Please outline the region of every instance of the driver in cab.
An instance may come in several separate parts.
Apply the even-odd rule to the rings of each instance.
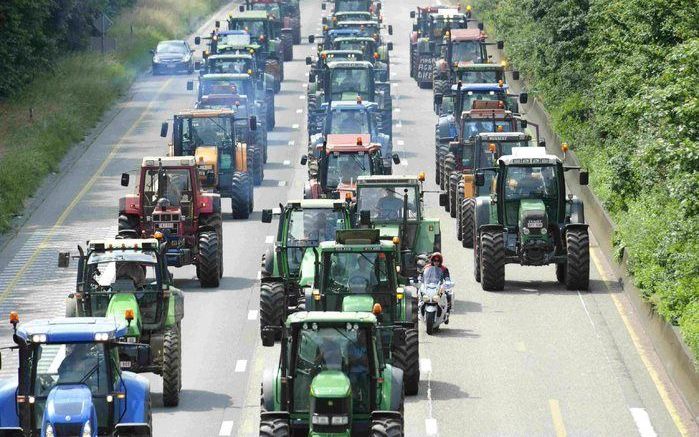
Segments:
[[[376,219],[395,220],[400,218],[404,202],[392,189],[389,188],[385,190],[385,194],[377,203]]]

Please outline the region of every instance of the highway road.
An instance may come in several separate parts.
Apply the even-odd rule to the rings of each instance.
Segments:
[[[450,324],[431,337],[421,332],[421,394],[406,400],[406,435],[607,436],[699,435],[695,425],[664,372],[626,297],[615,286],[604,254],[592,243],[591,292],[568,292],[556,282],[554,267],[530,268],[508,265],[506,291],[494,293],[483,292],[472,276],[472,250],[463,249],[455,236],[454,221],[437,204],[437,194],[426,194],[428,213],[442,220],[443,254],[457,284],[454,311]],[[255,213],[246,221],[232,221],[229,203],[224,203],[224,278],[218,289],[200,289],[193,268],[174,269],[177,286],[186,291],[183,331],[183,386],[180,405],[172,409],[162,407],[160,378],[148,374],[154,398],[154,436],[256,436],[259,419],[259,386],[263,369],[277,364],[279,348],[263,348],[259,341],[258,302],[259,257],[271,240],[275,225],[260,223],[260,209],[275,207],[288,198],[300,198],[307,170],[298,163],[306,147],[305,121],[307,70],[303,59],[315,50],[307,42],[294,48],[294,61],[286,65],[286,79],[277,98],[277,127],[270,135],[270,155],[263,184],[255,189]],[[88,147],[65,162],[64,170],[42,189],[32,213],[0,252],[0,315],[18,309],[23,320],[62,315],[64,297],[73,289],[75,270],[59,271],[56,267],[57,251],[74,250],[78,242],[116,234],[117,199],[127,191],[119,185],[119,174],[136,169],[144,155],[164,155],[167,145],[159,136],[159,124],[177,111],[192,107],[196,96],[185,89],[188,76],[140,76],[128,96],[105,118]],[[426,189],[433,190],[435,116],[431,110],[432,90],[420,90],[408,74],[409,11],[419,4],[416,0],[385,2],[384,17],[394,28],[391,74],[394,112],[394,148],[403,160],[394,173],[428,172]],[[318,1],[303,0],[301,4],[303,37],[319,30],[322,12]],[[15,361],[5,352],[0,376],[9,376]],[[11,343],[9,323],[0,325],[1,344]],[[211,29],[211,20],[202,28]]]

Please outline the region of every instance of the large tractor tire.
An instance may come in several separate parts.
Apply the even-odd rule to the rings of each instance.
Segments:
[[[259,437],[286,437],[290,436],[290,429],[288,421],[280,419],[271,419],[267,420],[261,420],[259,430]]]
[[[473,246],[475,219],[475,199],[471,198],[466,198],[461,201],[460,215],[462,243],[462,247],[467,248],[472,248]]]
[[[274,267],[274,249],[270,246],[263,254],[261,258],[261,268],[260,270],[261,278],[267,278],[272,276]]]
[[[221,278],[222,252],[220,245],[219,234],[215,231],[201,231],[198,237],[198,251],[197,274],[201,287],[206,288],[218,287]]]
[[[260,126],[254,133],[255,140],[255,147],[260,148],[262,152],[262,162],[263,164],[267,162],[268,145],[267,136],[267,131]]]
[[[484,231],[481,236],[480,247],[480,258],[481,282],[483,290],[490,291],[500,291],[504,289],[505,277],[505,259],[506,255],[503,231]]]
[[[480,283],[481,281],[481,274],[480,257],[481,257],[479,244],[474,244],[474,251],[473,255],[474,263],[474,278],[476,282]],[[475,239],[474,238],[474,243],[475,243]],[[474,228],[474,232],[476,232],[475,230]]]
[[[453,173],[449,175],[448,196],[449,210],[451,218],[456,218],[457,210],[457,189],[460,175],[457,173]]]
[[[276,126],[275,107],[275,99],[274,92],[270,91],[266,93],[266,115],[268,126],[270,130]]]
[[[441,94],[444,96],[446,96],[450,94],[450,86],[449,82],[445,79],[434,79],[433,84],[433,94]]]
[[[419,388],[420,373],[419,364],[419,335],[417,329],[408,329],[405,333],[405,341],[402,348],[394,350],[395,366],[403,370],[404,391],[406,395],[417,395]]]
[[[282,34],[281,38],[281,42],[283,50],[283,60],[287,62],[293,60],[293,36],[289,34]]]
[[[449,182],[451,174],[455,171],[456,164],[455,155],[450,152],[445,154],[443,161],[442,174],[442,180],[441,189],[446,191],[449,186]],[[448,202],[445,208],[449,207]],[[449,208],[445,210],[449,213]]]
[[[204,215],[200,216],[199,221],[200,229],[205,226],[215,230],[218,236],[218,246],[219,268],[219,277],[223,277],[223,251],[222,220],[220,214],[213,214],[211,215]],[[199,270],[197,266],[197,274],[199,274]]]
[[[372,420],[371,425],[371,437],[403,437],[404,433],[403,429],[403,425],[399,419],[391,418],[381,418]]]
[[[259,187],[264,179],[264,148],[262,144],[259,144],[254,146],[249,146],[248,153],[252,155],[252,166],[251,171],[253,179],[253,184]]]
[[[165,331],[163,342],[163,366],[162,370],[163,382],[163,404],[167,407],[174,407],[178,405],[181,386],[181,339],[179,330],[177,326],[173,326]]]
[[[248,219],[250,214],[250,205],[252,201],[250,188],[251,182],[247,173],[239,172],[234,172],[232,179],[232,188],[231,203],[233,218],[236,219]]]
[[[589,237],[587,229],[573,229],[567,231],[566,236],[567,261],[565,265],[565,281],[566,289],[571,290],[588,290],[589,286]]]
[[[260,327],[262,329],[268,326],[277,327],[281,327],[284,322],[285,308],[285,288],[283,282],[265,282],[261,284],[260,291]],[[281,340],[281,330],[274,336]]]

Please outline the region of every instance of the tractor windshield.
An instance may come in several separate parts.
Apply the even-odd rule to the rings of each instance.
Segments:
[[[210,145],[212,146],[232,142],[233,134],[232,118],[228,117],[195,117],[191,118],[182,119],[182,141],[183,153],[186,155],[193,155],[196,148],[200,146]]]
[[[460,41],[452,44],[452,62],[481,62],[481,45],[480,41]]]
[[[251,20],[237,19],[235,20],[231,20],[230,25],[230,30],[243,30],[247,32],[252,38],[257,39],[261,36],[266,34],[266,22],[262,20]]]
[[[461,109],[465,111],[472,110],[474,101],[502,101],[501,109],[506,109],[507,103],[505,99],[505,94],[501,92],[497,92],[492,90],[488,91],[485,90],[481,91],[468,91],[462,94],[461,102],[462,106]]]
[[[405,199],[407,195],[407,214],[408,220],[416,220],[418,216],[417,186],[407,186],[394,186],[390,187],[370,186],[366,186],[358,187],[357,196],[357,211],[362,211],[366,210],[370,212],[371,221],[401,221],[404,215]]]
[[[386,292],[390,290],[392,269],[387,268],[393,259],[391,253],[379,252],[325,252],[323,261],[325,292],[332,293],[371,294],[382,291]],[[340,298],[336,307],[329,307],[328,310],[340,311],[343,305]]]
[[[143,186],[143,199],[146,212],[150,215],[160,199],[166,199],[167,203],[166,207],[182,207],[182,213],[186,215],[185,206],[190,207],[192,196],[192,186],[189,169],[160,168],[150,168],[145,171]]]
[[[373,78],[373,70],[369,69],[345,68],[336,68],[331,70],[331,82],[330,87],[332,100],[354,100],[357,96],[361,96],[365,100],[370,101],[371,85]]]
[[[344,212],[326,208],[305,208],[302,210],[294,210],[290,212],[288,224],[286,240],[287,248],[287,262],[291,275],[298,274],[304,254],[306,247],[318,246],[319,242],[335,240],[335,230],[346,228]]]
[[[521,141],[517,140],[513,141],[490,141],[486,138],[482,138],[478,140],[479,148],[477,152],[477,156],[474,157],[474,146],[472,141],[462,145],[462,164],[463,168],[483,168],[496,166],[498,157],[512,154],[513,147],[526,147],[530,146],[529,141]]]
[[[259,11],[267,11],[269,15],[270,15],[276,20],[280,19],[281,15],[281,11],[279,5],[271,3],[255,3],[251,5],[252,10]]]
[[[498,70],[464,70],[459,73],[460,79],[464,84],[473,83],[497,83],[502,77]]]
[[[357,40],[343,40],[335,42],[334,50],[357,50],[363,52],[361,53],[366,53],[367,47],[367,41]]]
[[[336,0],[335,5],[335,12],[360,11],[369,11],[371,4],[371,0]]]
[[[552,165],[544,166],[508,166],[504,175],[505,213],[506,225],[516,225],[518,221],[520,201],[526,199],[535,199],[543,201],[549,218],[555,223],[558,200],[558,182],[556,166]]]
[[[98,427],[103,428],[108,425],[109,409],[106,397],[112,391],[115,382],[110,377],[110,369],[112,375],[116,375],[117,367],[114,357],[109,356],[104,343],[68,343],[66,344],[38,344],[33,350],[31,361],[33,380],[32,394],[35,398],[34,409],[36,423],[42,424],[47,399],[52,390],[75,390],[84,387],[88,389],[92,395],[92,401],[97,413]],[[82,422],[74,432],[68,432],[64,435],[81,435]]]
[[[355,110],[340,110],[336,109],[332,111],[330,121],[330,134],[370,134],[369,119],[369,113],[365,111]]]
[[[296,351],[295,371],[293,381],[294,412],[301,412],[308,411],[310,407],[309,390],[314,378],[322,372],[327,371],[339,371],[345,374],[349,379],[351,387],[353,413],[367,413],[371,405],[370,392],[371,362],[368,354],[372,352],[371,343],[371,334],[367,328],[359,328],[357,324],[348,323],[346,327],[339,328],[325,327],[312,329],[311,325],[301,330],[295,343]]]
[[[250,34],[240,32],[242,33],[223,33],[217,35],[218,41],[218,46],[245,46],[250,44]]]
[[[232,79],[220,79],[203,79],[200,83],[201,89],[200,93],[202,96],[214,94],[230,94],[234,95],[238,94],[247,95],[251,95],[252,91],[250,81],[239,79],[238,80]]]
[[[251,58],[241,58],[228,57],[224,58],[209,58],[206,62],[206,74],[226,73],[233,74],[248,74],[248,70],[252,71],[254,66]]]
[[[360,153],[333,153],[327,156],[327,170],[325,176],[325,186],[329,189],[335,189],[342,185],[352,185],[356,184],[357,178],[364,175],[371,175],[371,169],[370,155],[366,153]]]
[[[463,138],[466,139],[472,138],[479,134],[485,132],[510,132],[511,130],[512,121],[504,119],[489,119],[485,118],[479,119],[464,118],[462,125]]]

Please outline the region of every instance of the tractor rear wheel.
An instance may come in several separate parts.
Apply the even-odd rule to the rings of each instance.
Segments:
[[[451,218],[456,218],[457,208],[457,187],[459,179],[459,174],[455,173],[451,173],[449,177],[448,194],[449,210]]]
[[[266,116],[268,125],[268,129],[272,129],[276,126],[275,107],[275,101],[274,92],[270,91],[266,93]]]
[[[417,329],[408,329],[405,333],[405,341],[402,347],[394,351],[395,365],[403,370],[403,374],[404,390],[406,395],[417,395],[419,388],[420,373],[419,364],[419,335]]]
[[[163,382],[163,404],[167,407],[174,407],[178,405],[181,386],[181,341],[180,334],[177,325],[166,329],[163,342],[163,366],[162,370]]]
[[[201,215],[199,218],[199,226],[200,230],[205,227],[215,230],[218,236],[218,248],[219,270],[219,277],[223,277],[223,251],[222,220],[220,214],[214,214],[208,215]],[[197,265],[197,275],[199,275],[199,269]]]
[[[282,419],[270,419],[266,420],[260,420],[259,435],[261,437],[287,437],[291,435],[290,430],[289,423]]]
[[[433,94],[441,94],[444,96],[449,94],[449,83],[447,80],[443,79],[434,79],[433,84]]]
[[[284,322],[285,306],[285,288],[282,282],[273,281],[262,283],[260,287],[260,324],[261,330],[267,327],[281,327]],[[281,331],[274,335],[277,339],[281,339]]]
[[[284,61],[293,61],[293,36],[289,34],[283,34],[281,37],[281,42],[283,49],[283,53]]]
[[[457,190],[456,209],[455,216],[456,232],[457,240],[462,241],[462,206],[464,195],[463,188],[459,187]]]
[[[462,199],[461,204],[461,236],[462,246],[465,248],[473,248],[473,238],[475,215],[475,199],[471,198]]]
[[[402,437],[404,434],[403,429],[403,425],[399,419],[391,418],[381,418],[377,419],[373,419],[371,423],[371,437]]]
[[[251,195],[250,190],[251,182],[247,173],[241,172],[234,172],[232,179],[231,202],[233,219],[245,219],[249,218],[250,213]]]
[[[587,229],[573,229],[567,231],[566,236],[567,262],[565,265],[565,285],[568,290],[588,290],[589,286],[589,237]]]
[[[198,242],[198,251],[197,274],[201,287],[206,288],[218,287],[221,275],[222,253],[220,248],[219,233],[213,231],[203,231],[199,233]]]
[[[505,258],[506,256],[503,231],[485,231],[481,234],[480,251],[481,282],[483,290],[492,291],[499,291],[504,289],[505,275]]]
[[[252,154],[252,168],[253,182],[255,186],[260,186],[264,178],[264,167],[263,144],[253,146],[249,146],[248,152]]]

